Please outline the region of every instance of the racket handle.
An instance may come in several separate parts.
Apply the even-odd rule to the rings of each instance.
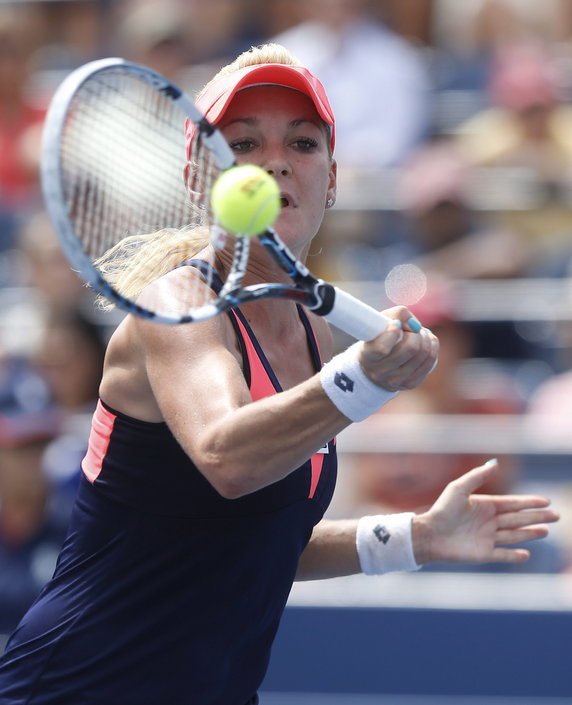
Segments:
[[[374,339],[385,330],[389,319],[372,307],[366,304],[350,294],[334,286],[333,291],[333,304],[331,310],[323,316],[336,327],[358,340],[369,341]]]

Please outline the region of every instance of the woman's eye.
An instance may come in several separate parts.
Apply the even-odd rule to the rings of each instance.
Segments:
[[[239,153],[243,153],[248,151],[253,148],[253,141],[246,139],[240,139],[231,142],[230,146],[233,151]]]
[[[295,140],[294,145],[297,149],[301,151],[308,152],[313,150],[317,148],[318,144],[317,140],[310,138],[299,138]]]

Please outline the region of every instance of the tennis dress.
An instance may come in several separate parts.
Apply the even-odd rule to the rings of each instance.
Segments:
[[[256,692],[266,672],[270,650],[302,552],[330,501],[335,484],[336,457],[334,440],[283,480],[234,501],[221,497],[187,457],[165,424],[140,421],[113,410],[101,399],[94,415],[88,452],[83,462],[83,474],[67,536],[54,575],[10,639],[0,665],[0,705],[253,705],[258,702]],[[243,350],[245,374],[254,400],[282,390],[246,319],[238,312],[230,314]],[[305,312],[299,309],[316,371],[321,365],[316,340]]]

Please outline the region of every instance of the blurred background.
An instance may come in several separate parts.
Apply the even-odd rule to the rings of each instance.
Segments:
[[[0,2],[0,635],[9,633],[51,572],[64,535],[95,403],[105,344],[119,317],[96,311],[93,297],[67,265],[43,206],[38,174],[43,119],[54,90],[69,71],[92,59],[118,55],[153,67],[194,95],[218,68],[252,45],[272,40],[284,44],[325,83],[337,118],[338,201],[327,215],[310,256],[310,268],[379,308],[404,302],[441,338],[441,364],[419,389],[403,394],[373,417],[340,434],[340,483],[330,517],[425,509],[452,478],[491,457],[499,457],[501,473],[489,492],[533,491],[549,495],[563,518],[547,540],[534,544],[530,562],[522,566],[436,567],[413,575],[295,585],[261,703],[493,703],[572,702],[572,659],[562,640],[572,616],[572,155],[572,3],[568,0],[59,0]],[[513,661],[498,663],[494,654],[512,647]],[[349,341],[336,332],[339,349]]]

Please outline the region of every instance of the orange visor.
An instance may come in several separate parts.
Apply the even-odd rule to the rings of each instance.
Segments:
[[[309,70],[301,66],[270,63],[249,66],[223,76],[209,84],[199,95],[196,101],[197,106],[212,125],[220,121],[236,93],[247,87],[263,85],[275,85],[295,89],[308,96],[312,101],[318,114],[330,130],[330,143],[332,154],[335,146],[335,124],[334,115],[323,85]],[[185,129],[187,159],[190,159],[190,149],[196,130],[194,123],[187,118]]]

